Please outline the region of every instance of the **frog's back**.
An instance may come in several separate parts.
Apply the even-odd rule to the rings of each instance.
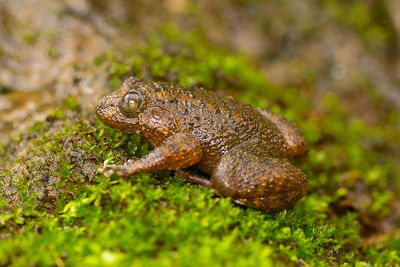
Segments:
[[[165,84],[168,94],[167,109],[174,109],[175,119],[181,132],[188,132],[192,134],[201,142],[203,149],[203,158],[197,167],[207,172],[212,171],[221,156],[233,148],[250,140],[258,140],[259,144],[259,148],[256,153],[264,154],[260,156],[287,157],[288,153],[288,148],[285,140],[276,125],[261,115],[259,111],[249,105],[244,104],[236,100],[231,97],[227,97],[211,91],[196,87],[182,87]]]

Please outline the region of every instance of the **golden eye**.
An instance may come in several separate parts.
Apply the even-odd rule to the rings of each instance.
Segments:
[[[143,97],[139,92],[133,91],[128,91],[122,99],[120,103],[120,108],[122,113],[127,117],[132,117],[136,114],[135,113],[139,111],[143,104]]]

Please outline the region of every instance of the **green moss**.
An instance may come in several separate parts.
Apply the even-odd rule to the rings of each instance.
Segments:
[[[32,45],[36,43],[38,39],[38,36],[36,34],[32,33],[26,33],[23,37],[24,41],[28,44]]]
[[[3,239],[0,243],[0,264],[5,265],[24,266],[28,265],[143,266],[151,265],[162,266],[285,266],[306,263],[312,266],[365,266],[370,263],[379,266],[399,264],[400,241],[388,235],[381,235],[383,240],[378,247],[363,242],[365,222],[359,218],[363,216],[384,220],[392,211],[388,203],[394,202],[397,188],[390,190],[392,176],[399,183],[399,170],[392,161],[382,162],[382,154],[371,148],[378,137],[382,150],[387,150],[400,130],[397,124],[388,131],[383,127],[372,127],[351,118],[335,95],[327,93],[319,105],[320,110],[316,115],[312,101],[312,92],[273,86],[249,59],[212,46],[197,32],[182,36],[167,26],[159,35],[151,37],[145,46],[135,46],[119,54],[108,53],[98,57],[94,64],[110,64],[110,90],[114,89],[125,76],[134,75],[148,79],[172,81],[184,85],[202,85],[210,89],[226,91],[239,97],[244,101],[263,107],[271,106],[274,111],[281,112],[301,126],[311,146],[310,154],[296,163],[308,174],[312,189],[310,194],[299,201],[294,209],[274,214],[237,206],[230,199],[217,197],[209,190],[182,182],[170,172],[136,174],[127,179],[116,177],[107,178],[92,171],[107,162],[121,164],[129,158],[136,158],[148,153],[150,147],[139,136],[120,133],[95,120],[93,112],[88,116],[81,113],[74,99],[66,101],[65,108],[51,113],[50,119],[35,125],[17,141],[11,141],[0,150],[6,161],[0,163],[8,171],[0,172],[1,188],[4,198],[1,203],[0,226]],[[344,204],[359,194],[368,197],[362,208]],[[399,115],[388,113],[388,120],[395,121]],[[17,156],[21,147],[26,148],[25,156]]]
[[[79,101],[75,98],[71,96],[67,96],[64,101],[65,106],[69,109],[72,110],[77,109],[79,105]]]
[[[397,42],[396,41],[396,33],[387,9],[388,7],[384,1],[372,1],[368,2],[352,0],[351,1],[335,0],[325,0],[324,5],[327,10],[338,22],[360,34],[369,46],[376,49],[385,49],[389,52],[395,52]]]

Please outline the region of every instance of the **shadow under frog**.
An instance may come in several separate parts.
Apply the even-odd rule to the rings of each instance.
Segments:
[[[183,87],[167,83],[142,81],[133,77],[126,80],[119,89],[103,97],[98,103],[96,112],[98,117],[106,124],[123,132],[140,134],[156,148],[146,156],[136,161],[129,161],[124,165],[107,165],[101,170],[107,174],[115,174],[119,176],[125,176],[144,171],[177,170],[193,166],[209,174],[210,179],[193,176],[183,172],[177,173],[188,181],[210,188],[214,188],[219,195],[233,198],[236,203],[270,212],[282,210],[291,206],[309,191],[309,187],[305,174],[288,161],[293,158],[304,155],[308,149],[303,136],[294,125],[279,115],[244,104],[232,98],[197,87]]]

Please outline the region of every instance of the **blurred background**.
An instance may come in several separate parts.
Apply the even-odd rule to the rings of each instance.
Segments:
[[[235,53],[243,53],[249,55],[269,80],[273,84],[311,92],[316,102],[324,92],[331,92],[338,96],[343,105],[355,116],[368,123],[375,124],[385,120],[389,110],[400,110],[400,71],[399,54],[400,26],[400,0],[376,1],[372,0],[362,1],[319,0],[309,1],[265,1],[259,0],[207,1],[174,0],[160,1],[143,0],[129,1],[72,0],[66,1],[36,0],[1,0],[0,5],[0,118],[0,140],[5,140],[5,134],[34,120],[42,119],[46,110],[68,95],[82,95],[82,102],[91,105],[95,102],[101,89],[105,87],[109,76],[107,67],[93,69],[92,60],[105,51],[123,49],[130,45],[143,42],[148,35],[167,24],[172,25],[181,32],[198,31],[208,40],[218,46],[226,48]]]

